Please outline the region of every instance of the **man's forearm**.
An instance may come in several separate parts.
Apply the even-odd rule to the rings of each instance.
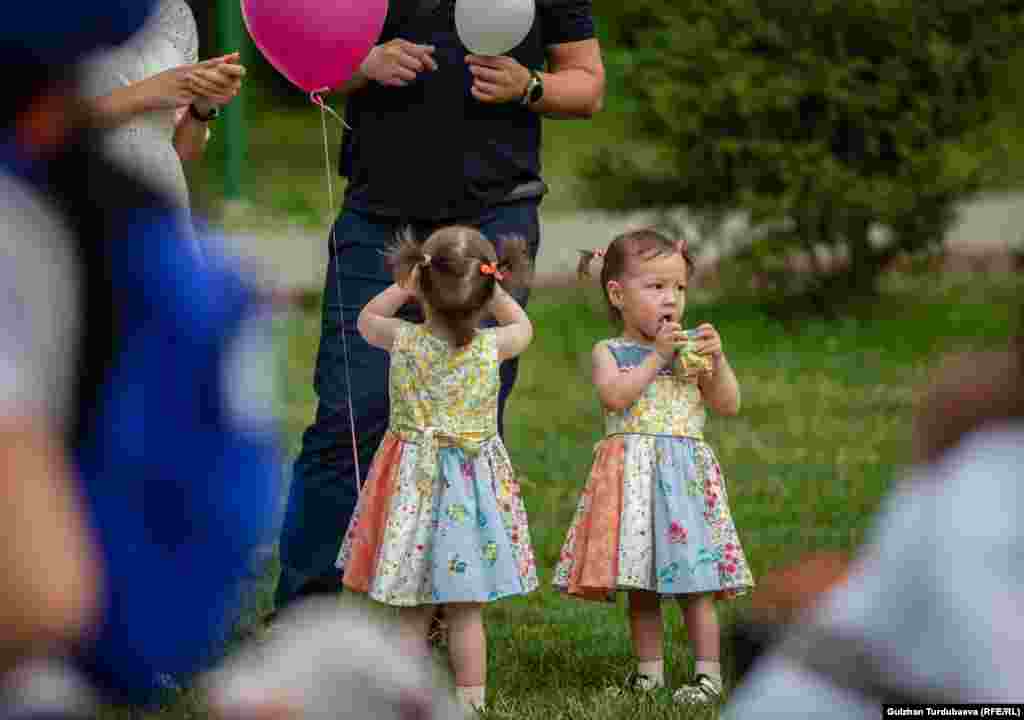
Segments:
[[[546,118],[559,119],[589,118],[601,110],[603,105],[604,87],[603,79],[591,71],[580,68],[569,68],[553,73],[540,73],[544,86],[544,93],[541,99],[529,107]]]

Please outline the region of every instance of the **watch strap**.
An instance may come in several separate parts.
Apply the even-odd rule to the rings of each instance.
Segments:
[[[208,122],[216,118],[219,114],[219,109],[215,105],[208,114],[204,115],[198,110],[194,104],[189,104],[189,112],[192,117],[198,121],[203,122]]]
[[[530,69],[530,78],[521,100],[522,105],[527,106],[537,99],[533,97],[535,92],[538,87],[543,85],[543,84],[538,71]]]

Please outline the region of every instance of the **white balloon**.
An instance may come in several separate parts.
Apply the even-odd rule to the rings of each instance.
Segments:
[[[535,14],[535,0],[457,0],[455,7],[455,21],[457,33],[463,43],[472,53],[480,55],[503,55],[519,45],[525,38],[533,25]]]

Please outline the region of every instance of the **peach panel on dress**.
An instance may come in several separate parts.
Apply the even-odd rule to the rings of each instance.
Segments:
[[[568,591],[571,595],[594,600],[606,600],[608,592],[617,587],[620,520],[622,505],[622,478],[624,459],[624,439],[620,436],[613,436],[602,441],[597,449],[595,460],[584,493],[589,496],[586,509],[576,528],[573,566],[568,579]]]
[[[359,499],[355,518],[355,525],[348,531],[354,534],[352,538],[351,554],[344,568],[343,583],[347,588],[366,593],[375,574],[378,554],[387,524],[389,507],[396,484],[403,443],[396,435],[388,432],[383,440]]]

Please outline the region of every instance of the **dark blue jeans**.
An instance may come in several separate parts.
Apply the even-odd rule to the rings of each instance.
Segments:
[[[314,381],[319,400],[314,422],[304,432],[300,453],[296,460],[280,541],[281,572],[274,598],[278,610],[306,594],[341,590],[340,575],[334,564],[358,498],[348,403],[351,399],[360,469],[363,481],[389,422],[388,372],[389,360],[387,353],[366,343],[356,329],[357,316],[365,304],[394,281],[381,255],[404,225],[399,220],[344,210],[336,220],[323,298],[321,335]],[[539,246],[538,202],[534,199],[496,206],[482,216],[461,221],[479,228],[487,238],[496,241],[507,234],[525,237],[534,260]],[[499,432],[504,433],[504,408],[517,374],[518,360],[505,361],[500,367]],[[424,239],[437,226],[411,222],[416,236]],[[411,320],[419,320],[417,308],[407,306],[398,315]],[[351,385],[346,380],[343,341],[347,342]],[[512,294],[525,306],[530,292],[527,287]]]

